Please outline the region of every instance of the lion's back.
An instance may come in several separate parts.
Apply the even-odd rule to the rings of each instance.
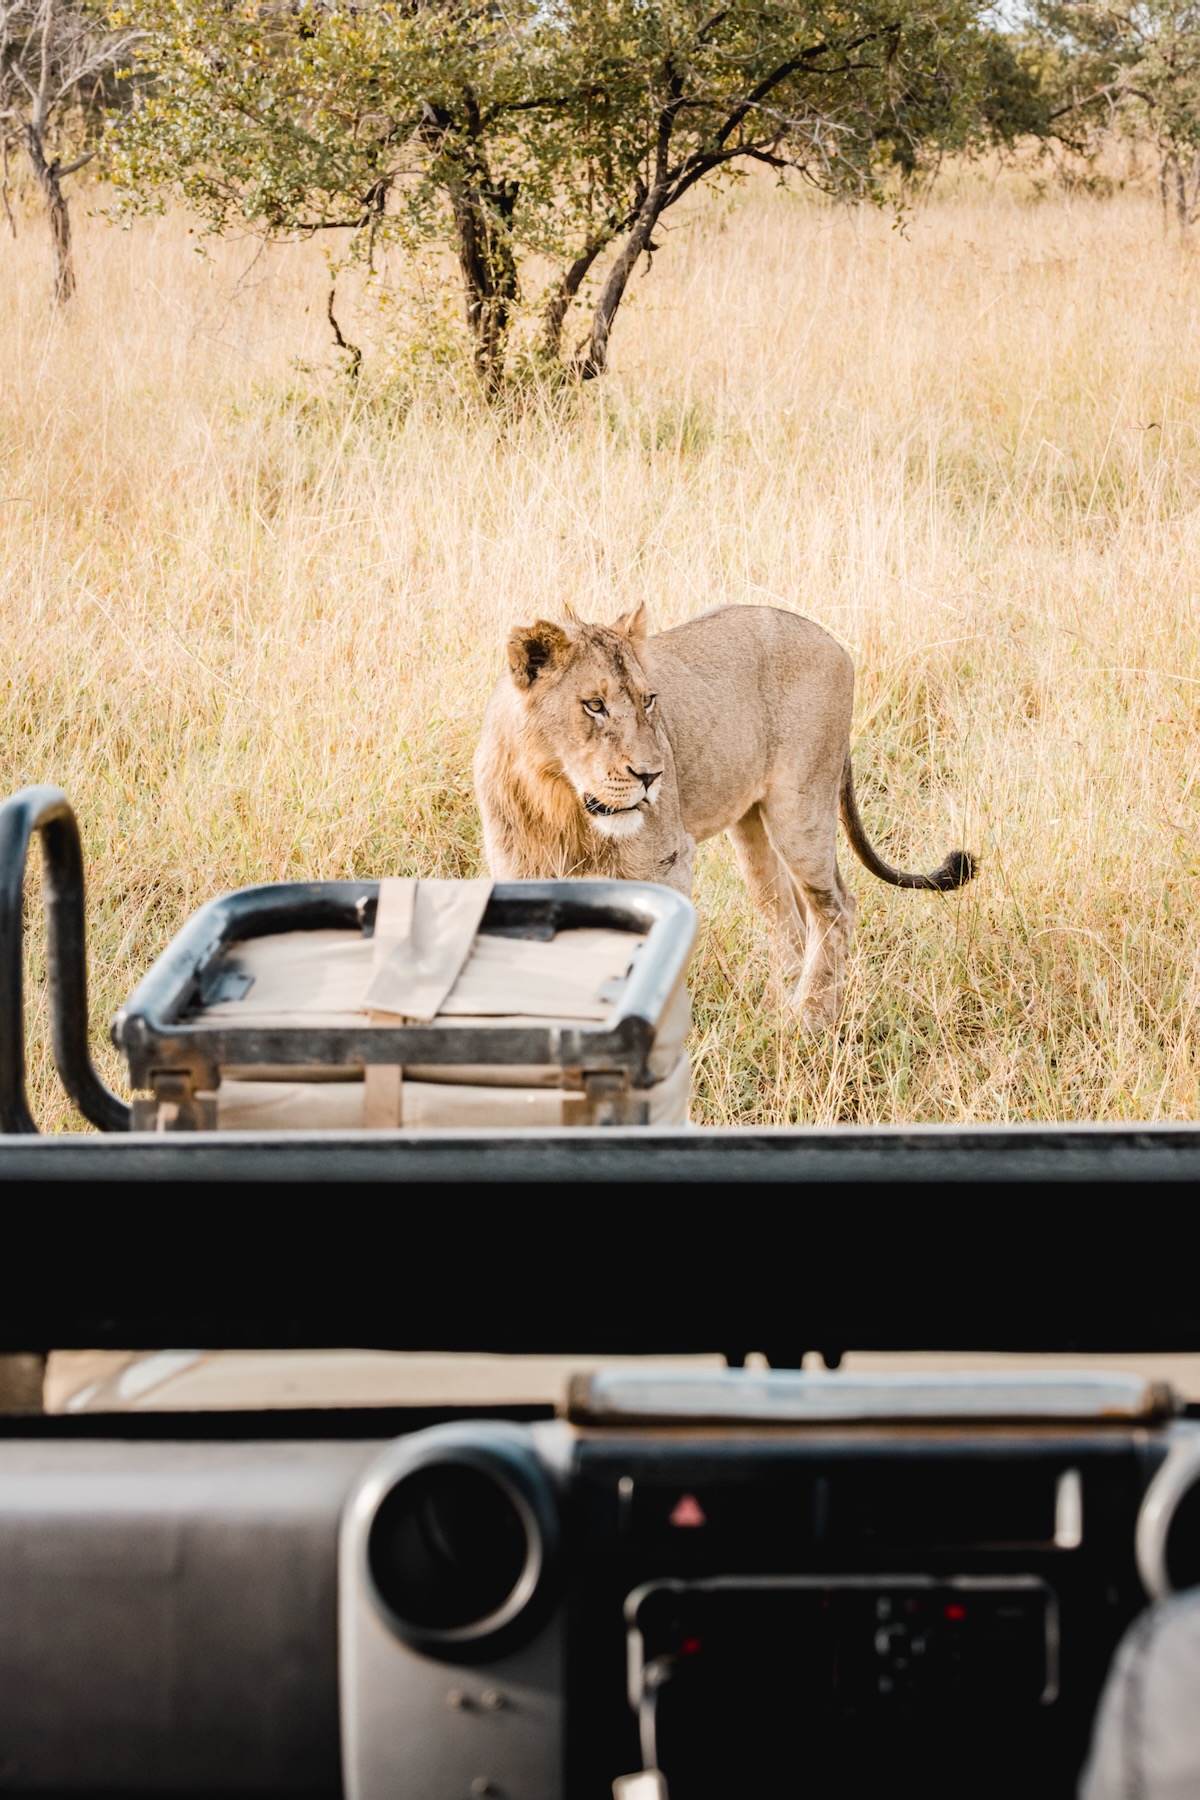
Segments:
[[[814,725],[827,718],[831,729],[848,730],[855,672],[849,654],[828,631],[803,615],[765,606],[730,606],[714,610],[648,640],[645,657],[657,680],[669,688],[672,717],[683,730],[698,708],[704,719],[696,722],[711,743],[714,736],[740,740],[748,733],[773,739],[780,728],[790,734],[795,729],[797,708]]]
[[[701,675],[721,670],[739,678],[759,678],[765,673],[779,673],[785,676],[840,672],[852,666],[849,655],[828,630],[804,615],[776,607],[757,605],[729,605],[710,610],[683,624],[656,635],[652,641]]]

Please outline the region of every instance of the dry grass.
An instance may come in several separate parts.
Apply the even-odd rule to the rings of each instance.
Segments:
[[[695,977],[698,1117],[707,1122],[1196,1117],[1198,1096],[1197,783],[1200,778],[1200,328],[1194,263],[1162,240],[1153,203],[1137,196],[1033,202],[1016,186],[959,182],[924,207],[904,242],[880,216],[845,217],[765,188],[703,207],[671,241],[619,326],[614,376],[567,408],[537,402],[503,420],[433,387],[405,406],[349,406],[335,382],[296,375],[291,357],[329,363],[323,266],[313,250],[273,251],[238,285],[250,249],[228,245],[205,267],[179,222],[81,229],[81,300],[71,320],[47,329],[45,248],[32,226],[0,250],[0,314],[7,322],[0,406],[0,787],[52,779],[75,798],[86,838],[96,1032],[187,913],[215,892],[256,879],[476,870],[480,853],[468,760],[507,624],[564,601],[603,617],[644,597],[663,625],[719,603],[768,602],[808,612],[845,638],[859,663],[856,768],[870,828],[908,866],[929,866],[960,841],[984,854],[981,879],[958,898],[896,894],[850,865],[861,914],[843,1026],[821,1047],[800,1042],[765,999],[765,944],[723,843],[702,853],[697,896],[704,923]],[[69,1122],[48,1072],[41,1010],[30,1021],[33,1102],[48,1124]]]

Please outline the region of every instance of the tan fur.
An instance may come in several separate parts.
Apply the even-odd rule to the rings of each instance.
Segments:
[[[590,875],[661,881],[690,894],[696,843],[728,830],[752,897],[766,917],[787,1002],[810,1030],[832,1025],[839,1011],[856,906],[837,865],[835,832],[840,811],[854,850],[880,878],[904,886],[947,888],[971,877],[973,862],[957,851],[931,876],[908,876],[890,868],[869,845],[855,806],[848,748],[854,669],[848,654],[820,627],[798,615],[762,607],[723,608],[670,631],[648,637],[641,607],[612,626],[541,620],[513,631],[508,644],[509,673],[490,698],[474,769],[489,868],[497,880]]]

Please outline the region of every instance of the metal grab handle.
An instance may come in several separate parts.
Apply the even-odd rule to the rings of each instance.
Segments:
[[[42,838],[53,1054],[64,1088],[84,1117],[102,1131],[128,1131],[131,1109],[102,1083],[90,1059],[88,1032],[83,859],[77,824],[67,796],[55,786],[34,786],[23,789],[0,805],[0,1132],[29,1135],[39,1132],[26,1098],[23,975],[23,891],[29,844],[35,830]]]

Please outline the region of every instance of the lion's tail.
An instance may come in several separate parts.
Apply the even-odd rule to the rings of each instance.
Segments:
[[[850,756],[847,751],[840,795],[840,815],[852,848],[867,870],[884,882],[904,889],[950,891],[961,887],[973,877],[977,869],[977,859],[969,852],[961,849],[949,852],[939,867],[929,874],[914,874],[895,869],[881,858],[868,838],[857,807]]]

